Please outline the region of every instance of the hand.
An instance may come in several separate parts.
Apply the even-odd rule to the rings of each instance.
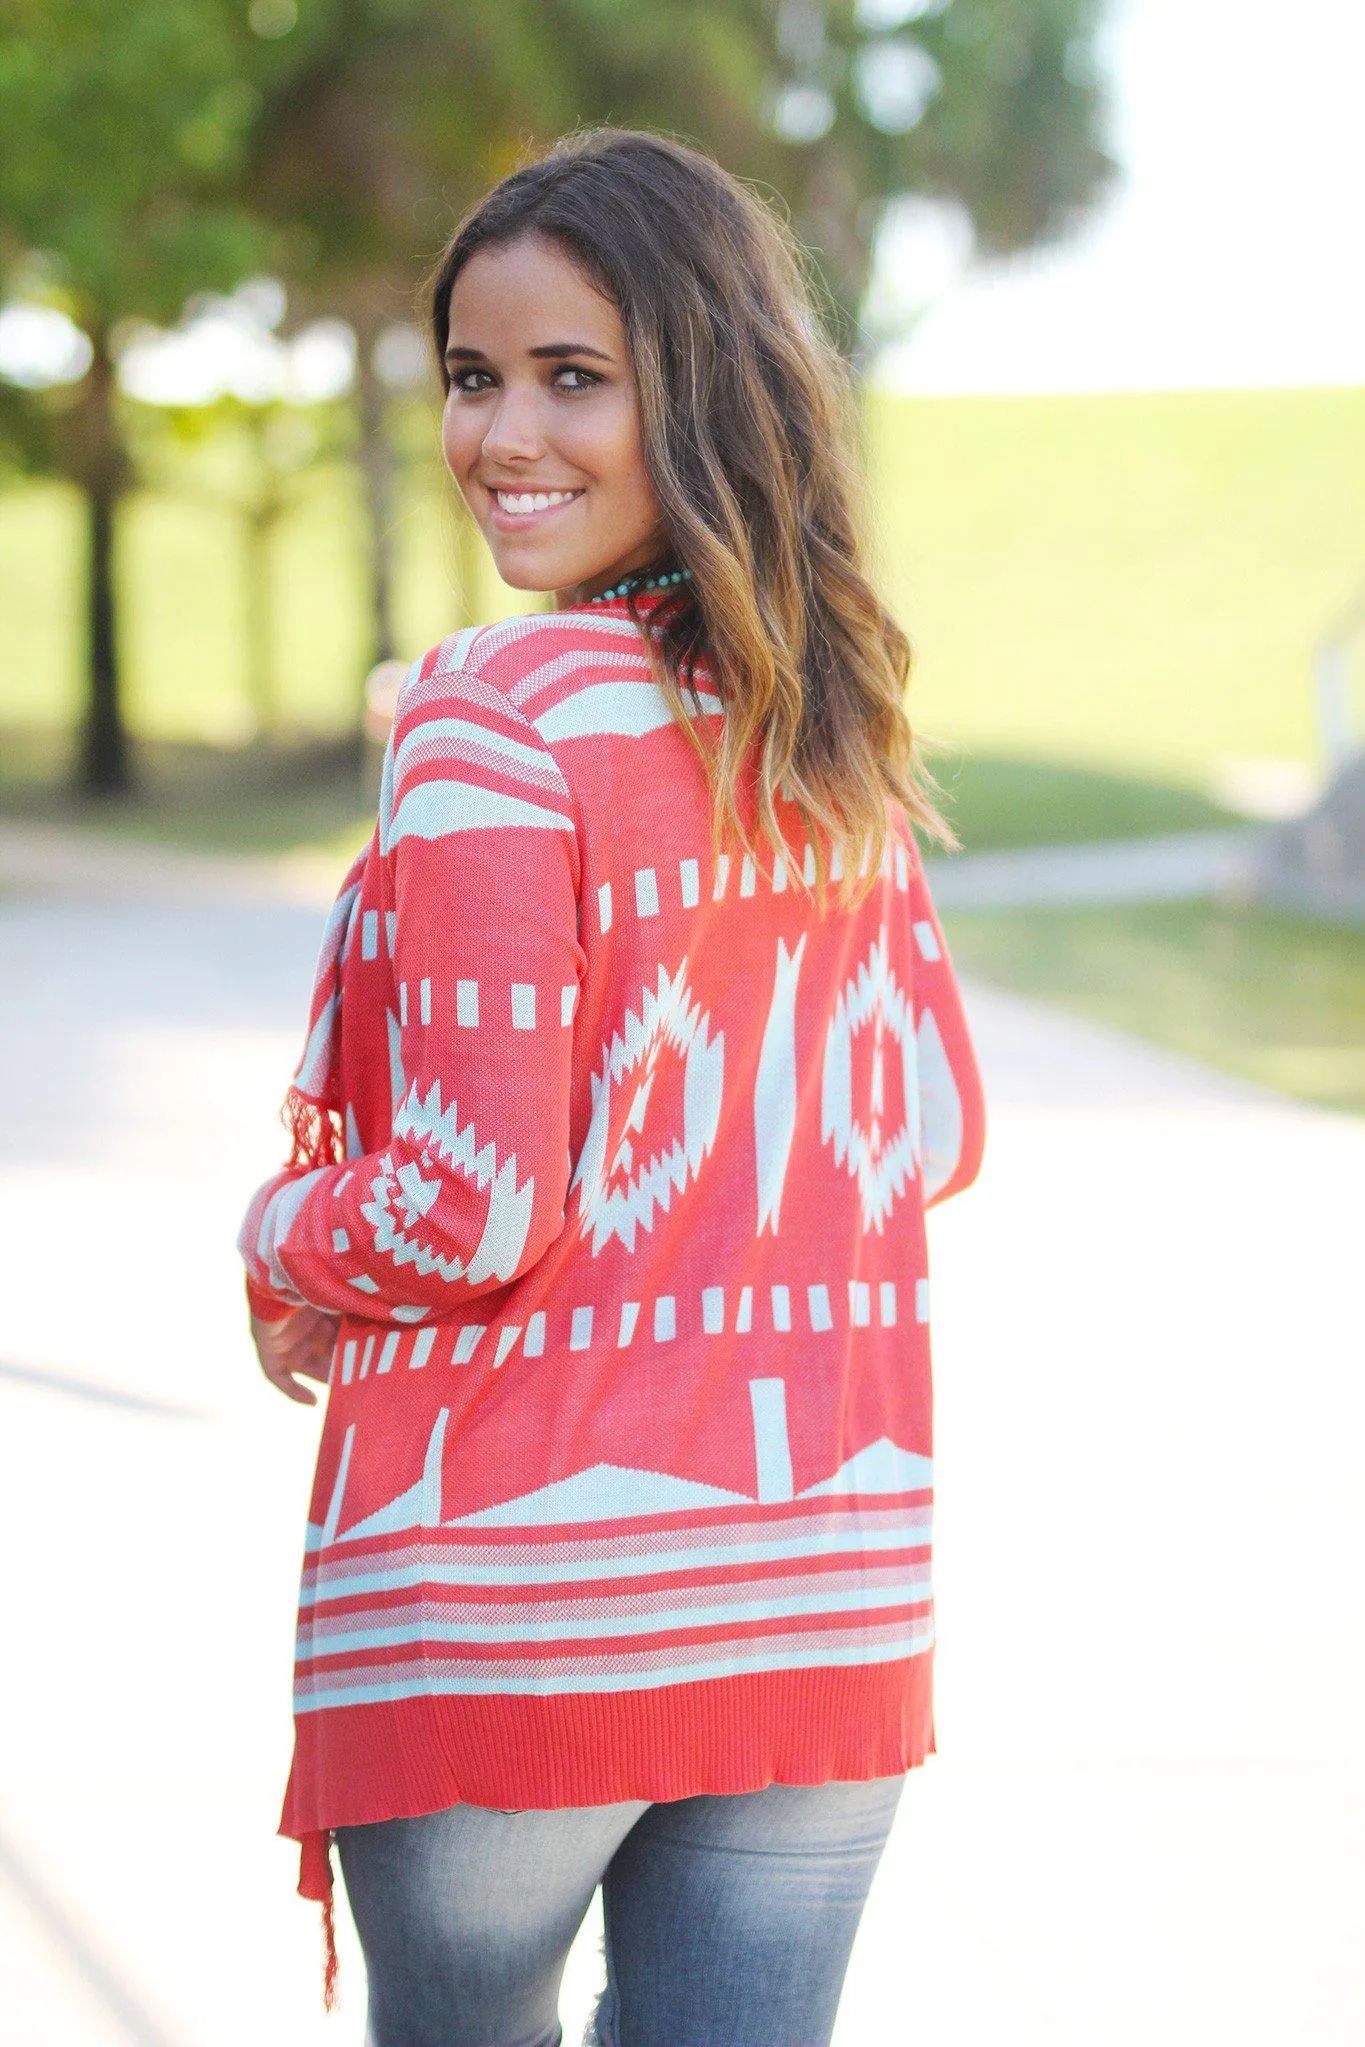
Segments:
[[[269,1322],[251,1314],[250,1326],[262,1371],[273,1386],[298,1403],[316,1405],[317,1395],[299,1382],[300,1375],[325,1384],[329,1381],[332,1356],[341,1319],[308,1305],[290,1312],[284,1320]]]

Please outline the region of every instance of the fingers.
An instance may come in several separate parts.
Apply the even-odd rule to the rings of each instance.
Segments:
[[[282,1390],[289,1390],[291,1397],[313,1403],[315,1396],[297,1385],[296,1381],[301,1377],[326,1385],[330,1380],[331,1354],[292,1350],[287,1352],[260,1352],[261,1368],[267,1377]]]
[[[298,1383],[289,1372],[277,1365],[268,1367],[262,1360],[262,1369],[271,1385],[297,1403],[311,1406],[317,1404],[317,1396],[312,1391]]]
[[[275,1388],[299,1404],[316,1405],[316,1394],[297,1382],[302,1376],[323,1384],[328,1384],[339,1319],[309,1307],[298,1310],[283,1321],[268,1323],[252,1317],[251,1330],[263,1374]]]
[[[329,1379],[340,1319],[309,1309],[284,1333],[289,1369],[324,1383]]]

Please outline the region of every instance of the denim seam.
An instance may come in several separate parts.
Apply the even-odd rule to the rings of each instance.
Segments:
[[[603,1929],[601,1939],[601,1948],[605,1974],[605,1985],[593,2017],[592,2038],[584,2047],[620,2047],[619,2022],[619,1997],[612,1955],[609,1905],[604,1884],[602,1891]]]

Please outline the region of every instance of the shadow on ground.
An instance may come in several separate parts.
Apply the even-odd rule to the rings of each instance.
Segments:
[[[361,761],[349,739],[293,734],[232,749],[183,742],[139,741],[135,749],[136,792],[126,800],[94,802],[71,793],[75,743],[67,732],[21,728],[0,732],[0,804],[12,816],[226,852],[278,852],[300,845],[351,846],[362,841],[377,798],[379,749],[369,744]],[[1227,828],[1243,821],[1190,787],[1063,761],[959,753],[944,749],[931,756],[943,808],[967,851],[1001,850],[1038,845],[1066,845]]]

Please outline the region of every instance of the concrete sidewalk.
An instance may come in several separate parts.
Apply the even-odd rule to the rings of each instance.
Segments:
[[[942,910],[1061,906],[1182,900],[1247,890],[1252,880],[1255,852],[1263,834],[1256,827],[1066,845],[1040,846],[959,855],[925,862],[936,905]]]
[[[857,1941],[837,2047],[979,2047],[982,2041],[1114,2047],[1348,2047],[1365,2037],[1365,1570],[1359,1255],[1365,1124],[1303,1110],[1035,1007],[975,989],[970,998],[992,1105],[989,1165],[978,1188],[934,1217],[939,1753],[913,1775]],[[293,1855],[272,1837],[285,1764],[294,1579],[316,1421],[263,1386],[246,1344],[233,1236],[245,1195],[281,1154],[274,1109],[296,1053],[327,878],[188,895],[147,875],[104,886],[47,870],[0,898],[0,1505],[9,1681],[0,1697],[0,2037],[21,2047],[359,2046],[363,1973],[344,1922],[342,2009],[320,2016],[317,1913],[292,1897]],[[566,2047],[575,2047],[596,1984],[595,1914],[576,1945],[563,2000]]]

